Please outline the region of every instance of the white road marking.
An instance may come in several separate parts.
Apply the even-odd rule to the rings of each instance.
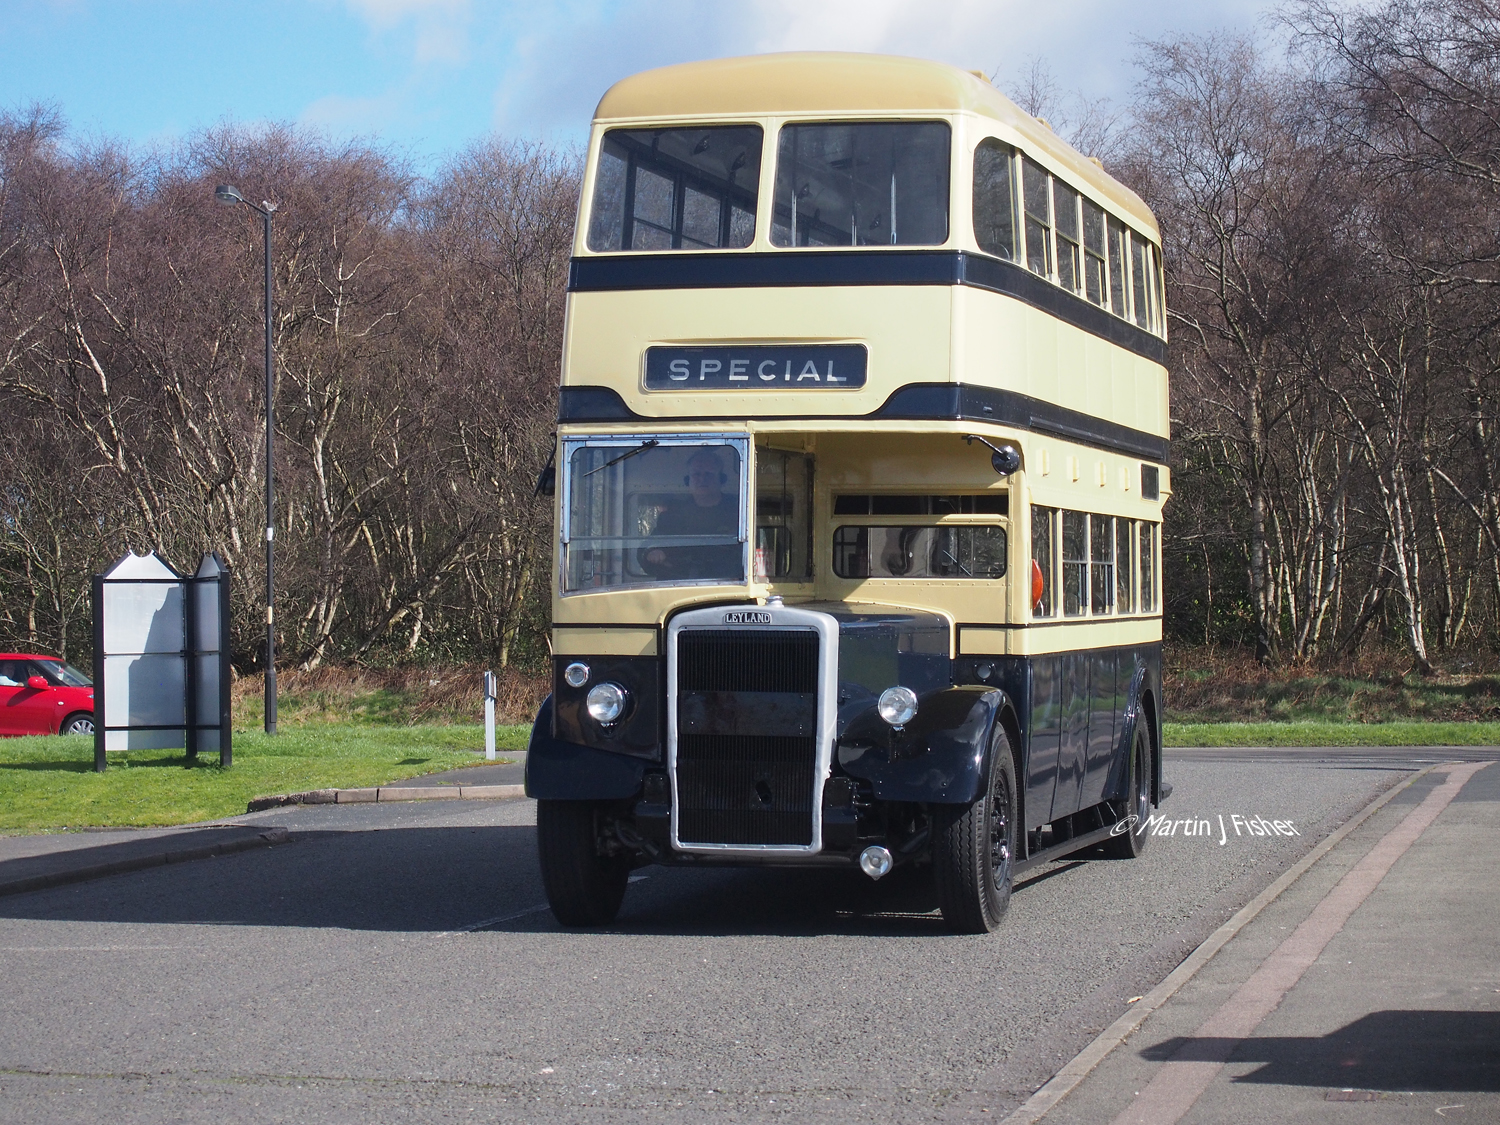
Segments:
[[[549,909],[548,904],[541,904],[525,909],[475,922],[438,936],[453,936],[459,934],[473,932],[506,922],[543,912]]]

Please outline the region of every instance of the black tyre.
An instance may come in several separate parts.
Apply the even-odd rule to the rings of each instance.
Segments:
[[[92,736],[94,732],[93,716],[88,713],[79,713],[67,717],[59,728],[59,733],[66,735],[71,734]]]
[[[538,846],[542,878],[550,907],[559,924],[575,928],[605,925],[616,917],[624,896],[633,860],[628,852],[606,855],[601,847],[600,808],[592,802],[540,800],[537,807]]]
[[[991,749],[989,786],[970,806],[945,809],[934,817],[933,862],[936,890],[945,922],[956,932],[978,934],[991,932],[999,925],[1011,895],[1017,829],[1016,825],[1017,799],[1012,750],[1005,731],[997,725]]]
[[[1153,770],[1153,757],[1150,737],[1142,721],[1138,719],[1131,749],[1127,781],[1127,802],[1124,818],[1117,824],[1118,834],[1111,836],[1104,846],[1105,854],[1112,858],[1133,859],[1143,855],[1150,837],[1144,825],[1152,807],[1151,798]]]

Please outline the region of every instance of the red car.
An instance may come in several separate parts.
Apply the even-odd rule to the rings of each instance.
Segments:
[[[58,658],[30,654],[0,653],[0,736],[47,734],[94,734],[94,689],[90,678]]]

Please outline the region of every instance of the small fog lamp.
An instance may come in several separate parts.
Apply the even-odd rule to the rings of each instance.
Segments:
[[[891,726],[900,729],[914,717],[918,709],[917,695],[909,688],[902,686],[896,686],[886,689],[877,700],[877,709],[881,718]]]
[[[575,688],[582,688],[587,682],[590,675],[590,669],[586,663],[578,662],[572,662],[564,668],[563,677],[568,686]]]
[[[887,848],[877,845],[873,845],[864,849],[859,856],[859,865],[863,872],[873,880],[878,880],[890,872],[893,866],[893,856]]]
[[[599,723],[608,725],[617,721],[624,713],[628,700],[628,694],[622,686],[612,682],[604,682],[597,685],[590,690],[586,698],[586,708],[590,716]]]

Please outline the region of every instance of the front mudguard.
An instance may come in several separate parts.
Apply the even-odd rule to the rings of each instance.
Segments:
[[[1004,691],[981,687],[953,687],[922,696],[916,717],[899,732],[882,721],[873,707],[850,720],[838,741],[835,757],[845,774],[869,783],[875,799],[890,802],[966,805],[977,799],[988,776],[988,757],[995,725],[1012,704]]]
[[[549,695],[540,708],[531,733],[525,767],[525,792],[528,797],[543,800],[618,800],[631,798],[639,794],[647,762],[640,758],[561,741],[553,736],[552,699]]]

